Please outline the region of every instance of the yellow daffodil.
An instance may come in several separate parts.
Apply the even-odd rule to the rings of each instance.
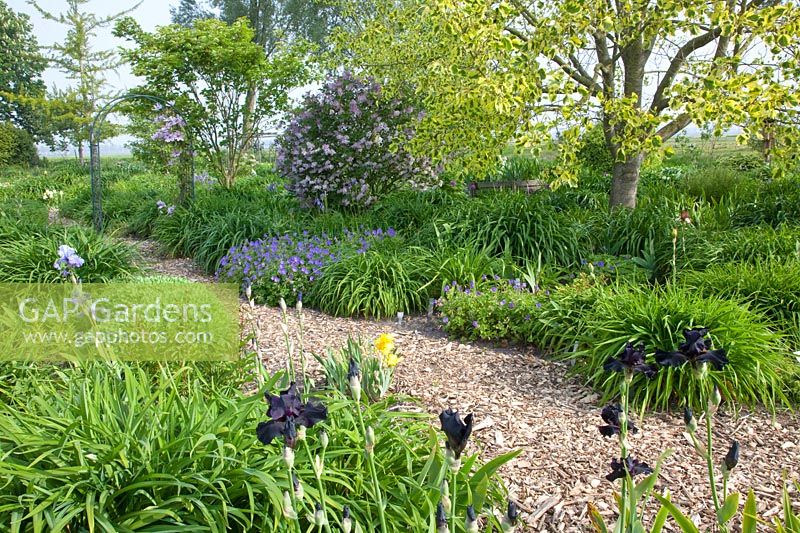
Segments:
[[[377,338],[375,342],[375,348],[385,357],[394,352],[395,348],[395,341],[393,335],[384,333]]]
[[[396,353],[392,352],[385,355],[384,360],[385,365],[390,368],[394,368],[402,359],[402,357],[399,357]]]

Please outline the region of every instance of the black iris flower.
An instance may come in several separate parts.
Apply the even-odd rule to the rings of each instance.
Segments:
[[[447,528],[448,524],[447,514],[446,514],[443,503],[439,502],[437,506],[436,514],[435,516],[437,527],[439,530]]]
[[[621,460],[613,459],[610,466],[612,470],[606,477],[607,480],[612,482],[618,479],[625,478],[626,472],[633,477],[642,474],[651,474],[654,470],[647,464],[629,456]]]
[[[511,525],[515,525],[518,519],[519,515],[519,510],[517,504],[513,500],[509,500],[508,502],[506,516],[508,520]]]
[[[620,433],[621,424],[620,415],[623,411],[619,404],[612,404],[603,408],[601,412],[601,418],[607,424],[605,425],[599,426],[599,430],[602,435],[606,437],[610,437]],[[638,429],[631,420],[627,420],[627,426],[629,433],[637,433]]]
[[[257,427],[257,436],[260,441],[268,446],[277,436],[283,436],[286,447],[293,448],[296,443],[297,435],[296,429],[297,425],[309,427],[327,418],[327,409],[320,404],[310,401],[304,404],[296,388],[296,384],[292,383],[289,388],[276,396],[266,393],[264,394],[269,404],[267,414],[272,420],[259,423]]]
[[[446,446],[453,454],[456,459],[459,459],[461,454],[465,448],[473,426],[473,414],[468,414],[462,422],[459,413],[448,408],[440,413],[441,428],[447,438]]]
[[[668,352],[656,349],[655,357],[658,364],[663,366],[678,367],[690,362],[697,367],[707,363],[711,364],[716,370],[720,370],[729,362],[724,349],[711,350],[712,341],[704,337],[709,333],[707,328],[695,328],[682,331],[686,341],[680,344],[677,351]]]
[[[734,440],[731,445],[724,459],[724,466],[727,471],[733,470],[738,464],[739,460],[739,451],[740,447],[738,442]]]
[[[640,373],[644,374],[647,378],[651,378],[655,375],[657,368],[655,365],[645,363],[645,359],[644,344],[640,344],[634,347],[632,343],[628,342],[620,355],[615,358],[610,358],[604,365],[604,370],[618,372]]]

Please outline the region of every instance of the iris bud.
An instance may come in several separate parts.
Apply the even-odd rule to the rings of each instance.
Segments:
[[[375,436],[373,428],[370,425],[366,430],[365,448],[367,453],[370,454],[373,452],[375,443]]]
[[[284,491],[283,496],[283,516],[287,519],[293,520],[297,518],[297,514],[293,508],[290,494],[288,491]]]
[[[724,459],[723,465],[724,467],[724,472],[729,472],[737,466],[739,458],[739,443],[734,440],[731,445]]]
[[[321,445],[323,449],[323,450],[327,448],[329,443],[329,438],[327,432],[323,431],[321,431],[319,436]]]
[[[306,427],[302,425],[298,425],[296,430],[297,434],[296,440],[299,442],[304,440],[306,436]]]
[[[343,533],[351,533],[352,527],[352,520],[350,516],[350,511],[349,506],[345,505],[343,508],[342,519],[342,527]]]
[[[687,433],[694,434],[697,429],[697,422],[694,416],[692,410],[688,407],[684,407],[684,420]]]
[[[444,479],[441,485],[440,489],[441,501],[446,513],[449,514],[452,512],[451,503],[449,496],[449,484],[447,480],[448,479]]]
[[[279,302],[280,307],[283,313],[285,314],[287,311],[287,305],[283,297],[282,297]]]
[[[480,530],[478,528],[477,517],[474,508],[472,504],[469,504],[466,511],[465,529],[467,533],[476,533]]]
[[[288,469],[292,469],[294,464],[295,455],[293,449],[287,446],[285,446],[283,450],[283,459]]]

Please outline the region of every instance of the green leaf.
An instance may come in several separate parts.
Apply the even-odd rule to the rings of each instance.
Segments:
[[[597,533],[607,533],[607,527],[605,522],[603,518],[600,514],[597,508],[590,501],[587,505],[588,512],[592,525]]]
[[[731,520],[736,513],[738,509],[740,496],[738,492],[734,492],[729,495],[728,496],[721,507],[717,511],[717,519],[720,524],[725,524]]]
[[[745,502],[742,521],[742,533],[757,533],[757,514],[755,497],[752,489],[751,489]]]
[[[700,533],[700,531],[694,523],[676,507],[673,503],[663,496],[657,495],[653,495],[662,505],[677,523],[681,528],[684,533]]]

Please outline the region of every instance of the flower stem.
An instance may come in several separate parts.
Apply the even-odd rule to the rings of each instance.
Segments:
[[[629,400],[630,384],[632,376],[626,373],[621,389],[623,415],[623,419],[620,425],[619,441],[620,443],[621,459],[623,462],[623,469],[628,455],[627,442],[629,407]],[[628,508],[628,488],[630,477],[626,470],[626,474],[622,480],[621,498],[620,509],[620,515],[621,531],[627,531]]]
[[[302,530],[299,524],[299,513],[298,509],[296,496],[294,491],[293,480],[293,469],[287,465],[288,485],[288,493],[289,491],[293,512],[295,513],[295,517],[290,519],[293,524],[293,529],[298,533],[302,533]]]
[[[356,409],[358,416],[361,431],[364,438],[365,447],[365,451],[367,458],[368,468],[369,468],[373,486],[374,496],[377,499],[379,518],[381,525],[381,532],[388,533],[382,494],[379,483],[376,469],[374,461],[374,450],[367,450],[367,434],[362,412],[360,402],[356,402]]]
[[[712,429],[711,412],[707,409],[705,414],[706,416],[706,431],[707,435],[706,452],[706,458],[709,480],[715,512],[719,511],[720,507],[716,484],[715,480],[713,460],[713,436]]]
[[[458,471],[454,471],[456,472],[452,472],[451,497],[450,520],[450,529],[451,533],[455,533],[456,527],[456,510],[457,488],[457,479]]]
[[[318,497],[323,513],[327,519],[324,524],[326,532],[331,533],[329,522],[327,518],[327,511],[325,499],[325,492],[321,477],[321,472],[317,472],[316,465],[313,468],[319,495]],[[303,441],[307,456],[308,456],[309,460],[313,460],[309,445],[306,438]],[[321,461],[324,466],[324,459],[325,449],[321,453]],[[320,525],[320,532],[322,529],[322,525]]]

